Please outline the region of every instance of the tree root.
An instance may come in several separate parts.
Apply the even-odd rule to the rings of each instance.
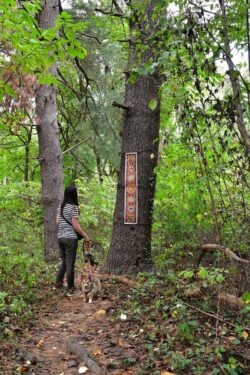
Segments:
[[[119,282],[129,286],[131,288],[136,286],[137,285],[136,281],[129,279],[127,276],[123,275],[105,274],[99,274],[99,277],[105,279],[115,279],[119,281]]]
[[[98,375],[105,374],[105,373],[99,366],[95,361],[96,360],[92,359],[88,351],[81,344],[74,340],[69,340],[67,343],[67,348],[68,352],[77,356],[88,367],[92,375]]]
[[[223,246],[216,244],[205,244],[200,246],[201,252],[197,262],[197,267],[198,267],[202,259],[205,252],[210,251],[219,250],[225,253],[229,258],[234,260],[238,262],[243,264],[248,265],[250,264],[250,261],[246,259],[243,259],[239,257],[231,250]]]

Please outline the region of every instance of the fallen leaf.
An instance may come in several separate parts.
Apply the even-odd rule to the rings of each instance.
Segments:
[[[44,341],[42,338],[37,345],[37,347],[41,347],[44,346]]]
[[[246,340],[247,339],[249,335],[248,332],[244,331],[243,330],[242,337]]]
[[[7,316],[6,316],[3,321],[5,323],[9,323],[10,322],[10,318]]]
[[[165,370],[163,370],[162,372],[161,370],[161,375],[174,375],[174,373],[171,373]]]
[[[87,372],[88,370],[89,369],[85,366],[83,366],[79,368],[78,373],[83,374]]]
[[[13,333],[13,331],[7,328],[5,328],[4,332],[7,334],[12,335]]]
[[[113,295],[110,295],[109,298],[112,302],[113,300],[113,302],[118,300],[117,296]]]
[[[27,372],[30,368],[29,366],[23,365],[25,366],[21,366],[17,368],[17,370],[19,373],[23,373]]]
[[[98,315],[102,316],[106,314],[106,311],[102,309],[100,310],[99,310],[95,313]]]
[[[123,347],[125,346],[125,341],[121,338],[120,337],[117,341],[118,346]]]

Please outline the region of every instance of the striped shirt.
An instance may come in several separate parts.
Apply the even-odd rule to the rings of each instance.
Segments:
[[[65,238],[76,239],[78,238],[72,226],[62,217],[61,212],[61,205],[60,205],[57,210],[58,217],[59,221],[58,236],[58,238]],[[73,204],[67,203],[66,203],[63,209],[63,214],[66,219],[71,223],[72,223],[72,218],[78,218],[79,214],[79,211],[77,206]]]

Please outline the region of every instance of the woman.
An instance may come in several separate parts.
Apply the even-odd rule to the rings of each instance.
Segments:
[[[62,261],[62,263],[58,271],[55,288],[59,288],[63,287],[63,282],[65,271],[67,279],[68,289],[70,293],[77,293],[74,283],[74,269],[76,257],[78,242],[78,238],[77,234],[81,234],[88,243],[89,239],[87,234],[83,231],[78,222],[79,211],[78,206],[78,199],[77,188],[74,186],[70,186],[65,189],[63,202],[58,208],[57,216],[58,232],[58,241],[60,249],[60,254]]]

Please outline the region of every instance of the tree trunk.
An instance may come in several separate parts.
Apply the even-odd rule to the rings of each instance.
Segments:
[[[62,198],[63,188],[62,165],[62,156],[59,139],[59,130],[57,120],[56,95],[55,86],[39,85],[36,90],[36,104],[37,126],[39,146],[39,159],[41,168],[42,200],[44,212],[44,250],[46,261],[54,260],[57,256],[58,250],[57,235],[56,212],[58,206]],[[57,0],[47,0],[42,2],[42,9],[39,16],[39,26],[46,29],[54,26],[54,23],[58,15],[59,9],[59,5]],[[50,68],[51,74],[56,74],[56,66],[55,65]]]
[[[236,121],[239,132],[241,136],[242,144],[245,150],[248,160],[250,166],[250,136],[246,128],[244,121],[243,107],[242,105],[240,93],[240,86],[238,78],[238,73],[232,61],[232,57],[229,37],[227,19],[226,9],[224,0],[219,0],[221,10],[222,14],[223,30],[224,44],[227,66],[228,64],[228,71],[233,93],[234,99],[234,105],[236,116]]]
[[[108,257],[106,263],[106,271],[112,273],[127,273],[134,274],[140,271],[148,270],[152,267],[151,248],[151,239],[152,213],[155,188],[155,177],[154,168],[156,167],[158,158],[158,147],[160,116],[159,90],[160,84],[160,79],[157,74],[138,77],[135,83],[126,83],[123,126],[122,133],[122,148],[115,209],[112,238]],[[152,17],[155,5],[155,1],[145,1],[146,5],[145,12],[142,16],[141,21],[133,9],[133,1],[131,1],[131,8],[134,13],[130,24],[131,38],[129,61],[129,70],[135,66],[139,67],[150,59],[154,57],[152,44],[154,28]],[[125,154],[131,152],[136,152],[138,169],[137,173],[138,203],[138,209],[137,224],[124,224],[125,170]],[[139,62],[135,49],[136,44],[132,33],[134,30],[141,32],[141,43],[148,46],[148,48]],[[157,107],[153,110],[149,109],[149,104],[152,99],[157,100]]]
[[[25,147],[25,153],[24,170],[24,180],[26,184],[29,180],[29,144],[26,144]]]

